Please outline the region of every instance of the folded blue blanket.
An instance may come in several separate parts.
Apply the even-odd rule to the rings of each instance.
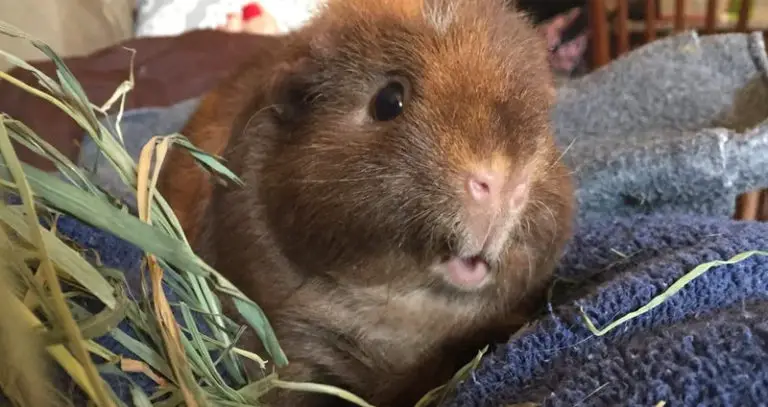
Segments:
[[[569,280],[558,285],[549,314],[516,334],[508,343],[487,356],[469,378],[459,385],[457,395],[449,407],[492,407],[529,402],[545,406],[655,406],[664,401],[669,406],[765,406],[768,400],[768,257],[754,256],[736,264],[712,268],[657,307],[600,337],[589,331],[579,311],[583,309],[599,328],[643,306],[700,263],[727,259],[741,252],[768,248],[768,225],[688,216],[636,216],[595,221],[580,227],[557,274]]]
[[[663,401],[668,406],[761,406],[768,402],[768,258],[756,255],[736,264],[713,268],[652,310],[623,324],[601,338],[592,334],[579,313],[581,306],[598,327],[641,307],[683,275],[700,264],[716,260],[726,260],[741,252],[768,248],[768,224],[743,222],[683,215],[636,215],[603,219],[579,227],[558,271],[561,281],[555,284],[549,312],[486,356],[477,370],[458,386],[456,395],[445,407],[496,407],[515,403],[532,402],[547,406],[654,406]],[[118,239],[69,219],[62,219],[58,228],[75,241],[100,252],[105,265],[125,270],[130,278],[137,275],[140,252]],[[128,398],[128,383],[115,376],[108,376],[118,395]],[[99,341],[117,354],[127,352],[108,336]],[[131,374],[132,379],[149,391],[153,383],[141,374]]]

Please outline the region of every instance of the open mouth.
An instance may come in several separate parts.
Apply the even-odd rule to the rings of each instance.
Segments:
[[[476,288],[482,286],[487,280],[490,273],[490,267],[488,262],[480,255],[476,255],[468,257],[449,256],[443,259],[439,267],[440,270],[448,282],[459,287],[472,288]]]

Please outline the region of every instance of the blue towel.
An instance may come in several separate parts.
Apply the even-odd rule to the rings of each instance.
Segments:
[[[557,274],[569,282],[558,283],[551,310],[547,315],[514,335],[510,341],[485,357],[480,366],[458,388],[450,407],[492,407],[529,402],[545,407],[602,406],[655,406],[662,401],[668,406],[766,406],[768,400],[768,257],[754,256],[736,264],[713,268],[648,313],[622,324],[601,338],[592,334],[579,313],[580,306],[599,328],[644,305],[697,265],[715,260],[726,260],[741,252],[768,248],[768,225],[690,216],[639,216],[605,219],[580,226]]]
[[[478,369],[456,388],[455,396],[445,407],[494,407],[523,402],[539,403],[543,406],[654,406],[663,401],[669,406],[762,406],[768,401],[768,257],[754,256],[736,264],[713,268],[651,311],[618,327],[603,337],[593,336],[578,311],[581,306],[599,328],[644,305],[684,274],[700,264],[715,260],[726,260],[741,252],[768,248],[768,224],[681,215],[636,215],[631,217],[608,218],[579,226],[557,273],[560,281],[554,284],[550,310],[541,318],[486,355]],[[98,250],[105,265],[121,269],[135,278],[138,269],[140,252],[135,248],[105,233],[63,217],[58,228],[80,244]],[[111,374],[107,378],[119,396],[129,401],[129,382]],[[130,374],[130,378],[150,394],[154,388],[153,383],[141,374]],[[99,339],[101,344],[118,353],[127,352],[109,337]]]

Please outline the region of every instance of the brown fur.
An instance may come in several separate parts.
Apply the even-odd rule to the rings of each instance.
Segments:
[[[163,172],[162,190],[203,256],[264,308],[291,363],[279,373],[284,379],[321,382],[345,387],[380,407],[412,405],[422,394],[443,382],[483,345],[510,334],[526,320],[538,302],[571,230],[573,198],[571,180],[550,135],[548,115],[553,100],[544,44],[522,17],[506,10],[501,0],[334,0],[305,28],[284,38],[284,46],[272,55],[253,63],[208,95],[184,132],[199,147],[225,156],[229,167],[245,181],[245,188],[212,186],[187,155],[175,151]],[[530,198],[495,268],[493,283],[475,291],[452,288],[427,270],[430,263],[448,244],[462,241],[461,204],[456,187],[462,173],[482,163],[515,172],[533,170]],[[367,107],[392,70],[409,79],[413,90],[402,115],[391,122],[375,122],[367,116]],[[337,400],[290,392],[272,393],[276,406],[312,407],[339,404]]]

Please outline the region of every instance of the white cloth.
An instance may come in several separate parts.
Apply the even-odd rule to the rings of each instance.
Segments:
[[[265,11],[273,16],[280,31],[284,32],[295,29],[303,25],[312,15],[317,6],[324,0],[167,0],[139,0],[137,8],[136,37],[163,36],[170,36],[197,29],[211,29],[225,24],[227,14],[240,11],[243,6],[256,1]]]

